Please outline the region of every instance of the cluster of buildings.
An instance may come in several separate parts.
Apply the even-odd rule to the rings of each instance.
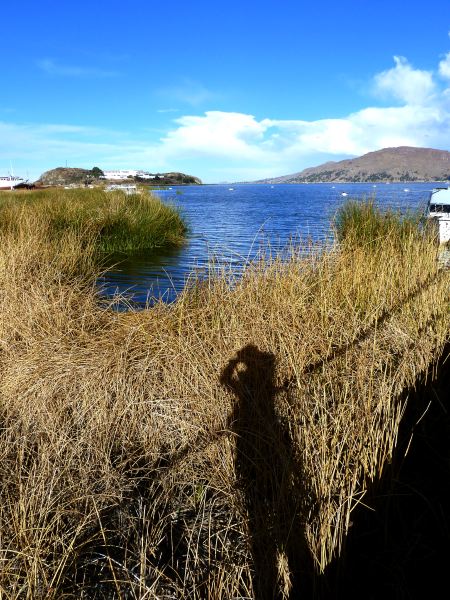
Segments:
[[[116,180],[121,181],[130,178],[138,177],[142,179],[153,179],[157,176],[152,174],[148,172],[140,170],[104,170],[104,178],[108,180]]]

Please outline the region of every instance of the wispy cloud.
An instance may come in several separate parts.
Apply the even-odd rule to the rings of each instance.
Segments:
[[[173,113],[180,112],[180,109],[174,108],[164,108],[162,109],[157,109],[157,113],[165,114],[166,113]]]
[[[217,99],[217,94],[208,89],[200,82],[185,77],[179,84],[159,89],[156,93],[172,102],[177,102],[191,106],[195,108]]]
[[[81,78],[86,77],[94,77],[103,78],[116,77],[120,75],[118,71],[101,69],[101,68],[70,65],[63,65],[58,63],[52,59],[46,58],[36,61],[38,68],[49,75],[56,76]]]
[[[16,109],[8,106],[4,106],[0,105],[0,113],[7,114],[11,114],[16,112]]]
[[[90,168],[96,164],[104,168],[131,168],[136,165],[157,170],[169,170],[170,165],[166,161],[166,156],[162,154],[158,143],[138,140],[123,132],[104,129],[66,124],[28,124],[0,121],[0,171],[8,166],[11,159],[17,171],[28,172],[30,179],[36,179],[45,170],[63,165],[67,162],[71,166]]]

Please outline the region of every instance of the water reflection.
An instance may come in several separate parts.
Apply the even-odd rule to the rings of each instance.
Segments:
[[[140,304],[152,304],[155,299],[163,298],[167,302],[173,301],[184,286],[184,280],[181,276],[183,271],[178,272],[175,281],[171,279],[170,272],[176,272],[179,268],[181,256],[186,249],[182,248],[157,249],[152,251],[137,253],[130,256],[119,254],[110,255],[105,266],[109,270],[98,279],[98,284],[102,291],[102,296],[111,297],[118,293],[127,298],[132,302]]]

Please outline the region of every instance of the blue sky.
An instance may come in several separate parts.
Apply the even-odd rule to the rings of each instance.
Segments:
[[[448,0],[423,2],[349,0],[313,2],[307,1],[212,2],[201,1],[160,3],[137,1],[58,2],[17,0],[2,6],[0,49],[0,172],[7,172],[11,161],[16,173],[36,179],[43,170],[65,165],[89,168],[142,168],[153,172],[176,170],[191,173],[208,182],[247,180],[290,173],[329,160],[337,160],[387,146],[410,145],[450,149],[450,6]]]

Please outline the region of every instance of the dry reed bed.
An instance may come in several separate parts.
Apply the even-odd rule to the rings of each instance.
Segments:
[[[311,252],[308,258],[263,261],[248,266],[242,278],[230,285],[229,276],[216,277],[183,294],[174,306],[159,305],[138,313],[119,314],[99,307],[94,286],[94,241],[84,232],[68,235],[55,247],[45,235],[45,224],[28,215],[15,232],[0,233],[0,370],[0,597],[5,599],[108,598],[285,598],[294,585],[298,591],[311,568],[321,571],[341,549],[353,507],[362,500],[368,482],[377,479],[392,453],[405,400],[401,395],[438,356],[449,334],[448,272],[438,271],[435,246],[427,239],[413,234],[399,246],[388,237],[374,247],[351,246]],[[259,550],[263,545],[272,546],[263,556]]]

